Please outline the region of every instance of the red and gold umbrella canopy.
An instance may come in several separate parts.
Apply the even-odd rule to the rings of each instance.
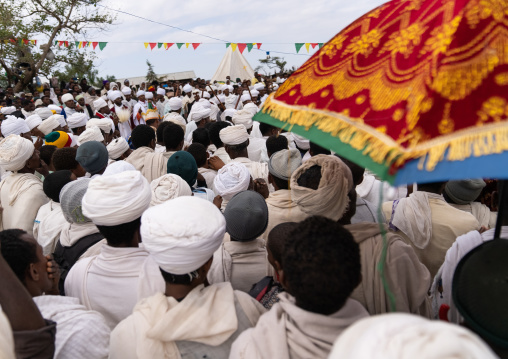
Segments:
[[[502,153],[508,149],[508,9],[508,0],[394,0],[364,15],[338,34],[289,78],[274,95],[270,96],[256,119],[296,132],[373,170],[382,177],[393,181],[393,175],[409,161],[419,159],[419,167],[431,172],[442,161],[462,161],[470,158]]]

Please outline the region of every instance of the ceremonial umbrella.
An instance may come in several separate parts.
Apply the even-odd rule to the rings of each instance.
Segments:
[[[255,119],[294,132],[371,170],[382,179],[396,185],[417,182],[431,182],[465,178],[508,178],[508,35],[508,0],[393,0],[359,18],[329,41],[300,68],[268,99]]]

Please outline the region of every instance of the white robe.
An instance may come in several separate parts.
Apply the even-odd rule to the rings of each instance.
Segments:
[[[104,318],[101,314],[95,311],[87,310],[84,306],[80,304],[77,298],[64,296],[45,295],[32,298],[45,319],[53,321],[57,323],[57,329],[55,341],[55,359],[80,358],[107,358],[109,351],[109,346],[110,328],[108,327]]]
[[[262,163],[251,161],[250,159],[243,157],[238,157],[231,161],[241,163],[245,165],[249,171],[251,175],[253,180],[260,178],[264,179],[268,185],[268,166],[266,163]]]
[[[218,157],[225,163],[223,164],[227,164],[232,161],[231,160],[228,154],[225,149],[225,147],[221,147],[215,150],[217,151],[214,152],[214,156]]]
[[[77,223],[73,223],[71,224],[67,222],[62,228],[60,235],[60,244],[64,247],[69,247],[77,243],[81,239],[89,235],[99,233],[98,229],[93,222]],[[103,244],[107,244],[106,240],[104,239],[98,242],[90,247],[81,255],[79,259],[95,256],[100,254],[101,249]]]
[[[134,107],[132,112],[133,120],[135,126],[142,124],[146,124],[145,119],[146,113],[148,109],[148,102],[144,102],[138,101],[138,102]],[[138,120],[137,116],[139,112],[140,109],[141,111],[141,118]]]
[[[107,245],[103,245],[100,254],[95,257],[81,259],[71,269],[65,281],[65,291],[66,295],[79,298],[81,303],[88,309],[96,310],[104,316],[108,325],[112,329],[121,321],[131,314],[134,307],[139,300],[165,290],[165,284],[158,268],[155,264],[149,267],[143,266],[150,256],[141,243],[139,248],[117,248]],[[147,289],[141,278],[150,276],[154,281],[154,285]]]
[[[207,186],[208,189],[213,189],[213,186],[214,180],[217,174],[217,172],[211,169],[203,168],[205,167],[202,167],[198,168],[198,171],[205,179]]]
[[[34,237],[42,247],[44,256],[54,252],[56,244],[60,236],[62,228],[68,223],[63,214],[60,204],[51,200],[40,208],[34,223]]]
[[[258,162],[268,163],[269,160],[266,145],[266,141],[268,137],[258,138],[254,138],[250,137],[249,140],[249,144],[247,148],[248,154],[248,158],[253,161]]]

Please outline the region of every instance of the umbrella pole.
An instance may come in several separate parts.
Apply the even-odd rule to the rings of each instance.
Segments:
[[[506,198],[508,195],[508,180],[500,180],[501,183],[499,196],[498,213],[496,223],[495,231],[494,235],[494,239],[496,239],[500,238],[500,234],[503,221],[504,213],[506,210],[505,206]]]

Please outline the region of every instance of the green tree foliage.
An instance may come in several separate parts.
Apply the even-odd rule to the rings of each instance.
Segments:
[[[55,40],[85,40],[90,30],[102,31],[107,29],[116,19],[102,8],[94,6],[102,0],[87,1],[81,0],[0,0],[0,66],[6,74],[7,81],[14,86],[14,92],[23,90],[26,86],[32,83],[35,76],[40,75],[50,78],[58,69],[62,75],[67,69],[74,71],[84,64],[87,69],[91,68],[94,58],[93,53],[86,53],[86,49],[76,49],[74,45],[67,47],[54,46]],[[23,39],[39,39],[43,36],[47,40],[38,42],[36,46],[18,40]],[[73,78],[75,73],[68,76]],[[62,68],[66,65],[71,66]]]
[[[259,61],[261,65],[256,67],[255,70],[257,72],[261,71],[268,75],[271,71],[275,69],[277,73],[281,73],[281,74],[285,72],[285,67],[288,61],[284,61],[284,58],[278,57],[269,57],[262,59],[257,60]]]
[[[151,83],[154,81],[160,82],[164,81],[164,77],[159,78],[155,72],[152,64],[147,60],[146,63],[148,67],[146,78],[147,83]]]

